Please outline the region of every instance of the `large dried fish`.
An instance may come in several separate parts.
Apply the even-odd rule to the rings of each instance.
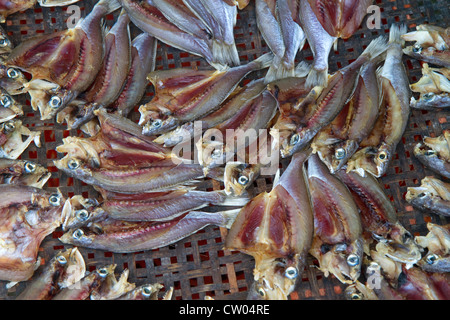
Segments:
[[[105,15],[117,9],[119,5],[116,0],[100,0],[94,7],[92,11],[73,28],[46,35],[31,38],[18,45],[7,59],[6,64],[29,72],[33,77],[26,89],[31,97],[31,104],[34,110],[40,109],[41,119],[49,119],[65,107],[80,94],[86,90],[92,83],[101,67],[104,54],[104,33],[102,29],[102,20]]]
[[[425,236],[416,236],[415,240],[419,246],[427,250],[426,255],[416,264],[427,272],[450,272],[450,226],[449,224],[442,226],[432,223],[427,223],[428,234]]]
[[[416,144],[413,150],[415,156],[425,167],[446,178],[450,178],[450,130],[444,130],[440,136],[436,137],[424,137],[422,141]]]
[[[421,210],[428,211],[444,216],[450,217],[450,184],[431,176],[427,176],[421,180],[421,185],[418,187],[408,187],[405,197],[406,201],[415,207]]]
[[[39,273],[31,279],[25,290],[20,293],[16,298],[16,300],[51,300],[61,289],[69,286],[77,282],[83,278],[86,271],[85,262],[82,255],[77,248],[70,248],[61,252],[57,253]]]
[[[410,98],[411,94],[408,77],[402,59],[402,49],[403,41],[400,36],[406,32],[406,26],[398,26],[392,25],[390,31],[389,43],[384,66],[380,74],[380,79],[384,97],[384,101],[386,105],[385,112],[381,113],[377,122],[371,134],[367,139],[367,143],[362,141],[361,146],[363,148],[356,152],[348,162],[348,170],[354,170],[363,175],[367,172],[378,178],[385,174],[389,164],[394,156],[396,148],[402,137],[408,123],[410,112]]]
[[[62,224],[62,204],[65,201],[61,194],[48,192],[38,188],[16,185],[0,185],[0,193],[2,196],[0,199],[1,222],[0,235],[0,279],[17,282],[29,279],[33,274],[36,268],[39,246],[45,237]]]
[[[139,124],[143,126],[143,133],[147,135],[153,135],[163,133],[173,129],[182,124],[202,118],[219,109],[221,104],[236,88],[241,80],[249,73],[258,70],[268,67],[273,58],[272,54],[266,54],[244,65],[230,68],[219,71],[204,71],[190,70],[185,68],[160,71],[156,71],[149,74],[148,79],[152,82],[155,87],[156,95],[149,103],[142,105],[139,109],[141,116]]]
[[[385,193],[383,188],[377,180],[371,175],[360,176],[357,172],[347,172],[344,168],[335,173],[347,186],[350,190],[353,196],[355,202],[360,210],[360,214],[363,230],[371,234],[374,239],[378,241],[377,246],[377,251],[384,254],[392,259],[409,265],[410,266],[420,260],[421,256],[420,251],[414,242],[412,236],[401,224],[398,219],[396,210]]]
[[[220,212],[206,212],[192,211],[169,221],[155,222],[148,221],[140,222],[130,222],[117,220],[109,218],[96,223],[94,228],[82,227],[78,229],[72,229],[68,231],[59,239],[64,243],[72,244],[78,246],[115,252],[122,252],[122,253],[156,249],[176,242],[204,228],[209,225],[214,225],[229,228],[239,210],[231,210]]]
[[[261,193],[254,198],[241,210],[229,232],[226,239],[225,248],[241,251],[255,257],[254,282],[250,288],[248,299],[263,299],[276,300],[287,299],[289,295],[294,289],[298,279],[300,279],[313,238],[313,214],[304,169],[304,163],[310,153],[295,153],[287,168],[269,193],[265,192]]]
[[[307,170],[308,182],[314,211],[314,231],[315,235],[310,252],[319,262],[319,268],[327,277],[330,273],[336,276],[337,279],[343,283],[351,284],[359,278],[363,257],[363,251],[362,228],[358,209],[349,190],[338,178],[331,174],[327,168],[321,161],[317,155],[312,155],[307,162]]]
[[[22,160],[18,160],[0,159],[0,184],[18,184],[25,185],[38,188],[42,188],[48,180],[52,174],[45,167],[41,165],[31,161]]]

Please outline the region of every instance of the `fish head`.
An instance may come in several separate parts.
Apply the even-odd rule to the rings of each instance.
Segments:
[[[83,227],[79,228],[73,229],[71,229],[65,232],[59,239],[62,242],[67,244],[71,244],[74,246],[78,246],[82,247],[84,246],[88,246],[93,243],[93,242],[95,238],[95,234],[88,229]]]
[[[170,116],[165,116],[167,117],[161,118],[149,119],[143,126],[142,133],[147,136],[151,136],[163,133],[165,133],[177,127],[178,123],[178,122],[174,117]]]
[[[70,248],[66,250],[61,252],[60,252],[52,259],[52,263],[61,269],[59,272],[60,274],[58,285],[61,288],[65,288],[81,280],[85,275],[86,271],[86,267],[84,259],[82,255],[77,248]]]
[[[355,283],[348,285],[344,292],[344,297],[348,300],[378,300],[378,299],[373,289],[359,281],[355,281]]]
[[[228,194],[232,194],[236,196],[242,195],[248,187],[252,185],[252,184],[260,174],[260,165],[258,164],[253,165],[240,162],[227,162],[225,166],[224,176],[224,180],[225,192]]]
[[[447,255],[446,257],[440,255],[436,253],[428,252],[422,259],[417,262],[417,265],[423,270],[427,272],[448,272],[450,269],[450,259]]]
[[[407,188],[407,192],[405,196],[405,200],[409,203],[414,205],[416,207],[426,209],[424,208],[429,208],[433,200],[433,199],[436,195],[434,194],[434,190],[431,189],[427,187],[422,186],[420,187],[409,187]]]
[[[284,259],[266,259],[258,261],[254,270],[254,282],[251,287],[248,294],[247,299],[252,300],[287,300],[290,293],[292,293],[295,287],[297,281],[300,275],[298,259]]]
[[[90,164],[91,167],[98,168],[100,167],[100,157],[96,149],[95,141],[78,137],[69,136],[63,139],[63,144],[56,147],[56,151],[60,153],[66,153],[71,157],[79,159],[85,162]],[[104,150],[105,147],[102,146]]]
[[[87,166],[85,162],[77,158],[68,156],[65,156],[64,158],[57,160],[54,161],[55,166],[60,170],[64,172],[70,176],[82,177],[83,178],[88,178],[92,176],[92,172],[90,168]]]
[[[18,103],[5,89],[1,88],[0,89],[0,108],[3,108],[11,110],[14,114],[19,115],[23,115],[23,108],[22,104]]]
[[[63,220],[62,229],[65,231],[71,229],[79,228],[85,225],[87,225],[98,217],[103,211],[99,206],[98,200],[90,198],[85,198],[79,195],[76,195],[66,200],[63,209]]]
[[[363,177],[368,173],[369,173],[375,176],[378,170],[375,162],[375,158],[378,152],[376,148],[372,147],[367,147],[357,151],[347,162],[347,172],[354,171]]]
[[[23,126],[21,120],[9,120],[0,124],[0,156],[4,158],[11,159],[17,159],[34,140],[35,145],[39,147],[40,145],[40,132],[36,132],[30,131],[27,127]]]
[[[5,54],[5,53],[9,54],[12,50],[14,47],[14,45],[8,36],[6,32],[5,33],[2,27],[0,34],[0,54]]]
[[[446,159],[450,159],[450,130],[444,130],[442,134],[440,136],[436,137],[424,137],[423,142],[427,147]]]
[[[410,104],[411,108],[423,110],[430,110],[438,108],[444,108],[450,105],[450,95],[447,93],[438,94],[431,92],[427,92],[429,93],[424,93],[420,94],[418,101],[415,97],[411,97]]]
[[[32,186],[38,188],[42,188],[51,176],[51,172],[48,172],[47,168],[41,165],[31,161],[21,161],[22,173],[20,179],[20,183],[25,185]]]

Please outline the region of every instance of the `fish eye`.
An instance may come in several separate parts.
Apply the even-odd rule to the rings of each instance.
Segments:
[[[77,210],[75,213],[76,218],[81,221],[86,221],[89,217],[90,214],[89,213],[86,209],[80,209],[82,210]]]
[[[53,206],[59,206],[61,203],[61,198],[59,194],[52,194],[49,198],[49,203]]]
[[[56,96],[52,96],[48,104],[49,104],[50,107],[55,109],[59,107],[60,107],[62,101],[60,97]]]
[[[142,288],[142,295],[146,297],[149,297],[150,296],[152,292],[152,288],[150,286],[146,286]]]
[[[428,255],[425,259],[426,263],[431,265],[435,263],[438,258],[438,256],[434,254],[432,254]]]
[[[290,145],[295,145],[300,141],[300,137],[299,134],[295,133],[297,134],[293,134],[291,137],[290,141]]]
[[[57,260],[59,264],[64,265],[67,263],[67,259],[63,256],[61,255],[57,257],[56,260]]]
[[[435,96],[435,94],[431,92],[424,94],[423,97],[424,99],[430,101],[428,100],[432,100]]]
[[[78,161],[75,159],[71,159],[67,162],[67,166],[70,170],[74,170],[77,169],[80,165],[79,161]]]
[[[427,156],[432,156],[436,154],[437,153],[433,150],[428,150],[424,152],[424,155]]]
[[[347,260],[347,264],[352,267],[353,267],[359,264],[360,260],[358,256],[354,254],[352,254],[348,256]]]
[[[386,152],[382,151],[384,152],[380,152],[378,156],[379,160],[384,161],[387,159],[387,155]]]
[[[3,107],[8,108],[10,107],[12,103],[12,99],[9,95],[3,94],[0,97],[0,103]]]
[[[14,79],[18,77],[19,77],[19,73],[16,69],[12,68],[8,68],[7,71],[7,76],[10,78]]]
[[[26,162],[24,166],[25,172],[27,173],[31,173],[35,172],[35,171],[37,167],[35,163],[30,162]]]
[[[423,48],[419,45],[417,44],[413,47],[412,51],[415,53],[421,53],[422,49]]]
[[[3,127],[4,127],[5,132],[7,133],[11,132],[15,130],[15,125],[13,121],[9,121],[5,123]]]
[[[257,292],[261,297],[265,297],[266,293],[265,290],[261,287],[260,286],[257,290]]]
[[[74,231],[72,236],[73,236],[74,239],[79,240],[84,236],[84,232],[80,229],[78,229]]]
[[[345,149],[341,148],[337,148],[339,149],[336,149],[335,154],[335,158],[338,160],[340,160],[344,158],[346,154],[346,153]]]
[[[298,275],[298,269],[294,267],[288,267],[285,271],[285,277],[289,279],[296,279]]]
[[[362,296],[356,293],[354,293],[350,296],[351,300],[362,300]]]
[[[152,127],[158,128],[162,126],[162,121],[161,119],[158,119],[154,120],[151,124]]]
[[[238,178],[238,182],[240,185],[244,185],[248,184],[249,180],[249,178],[244,175],[242,175]]]
[[[5,47],[6,47],[10,45],[10,41],[9,40],[5,38],[1,38],[0,41],[0,47],[4,48]]]
[[[106,277],[108,274],[108,270],[105,268],[99,268],[101,269],[97,269],[97,273],[102,277]]]

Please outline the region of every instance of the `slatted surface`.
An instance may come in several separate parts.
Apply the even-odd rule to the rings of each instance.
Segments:
[[[174,286],[174,299],[204,299],[206,295],[219,299],[245,299],[248,289],[252,282],[253,259],[245,254],[222,250],[227,230],[211,226],[173,245],[151,251],[123,254],[80,248],[89,270],[111,263],[117,264],[116,272],[120,272],[126,268],[130,270],[129,281],[138,284],[159,282],[167,288]],[[408,187],[419,185],[422,178],[433,173],[423,167],[413,155],[413,145],[422,139],[425,135],[434,136],[440,135],[443,129],[450,129],[448,112],[413,111],[402,142],[397,149],[397,154],[386,174],[380,179],[398,211],[400,222],[415,235],[427,234],[426,222],[442,224],[449,223],[448,219],[429,213],[420,212],[407,204],[404,198]],[[450,12],[447,0],[437,1],[385,1],[376,0],[375,4],[381,7],[381,29],[369,30],[366,26],[366,19],[352,38],[338,43],[337,50],[330,53],[330,73],[346,66],[359,56],[372,39],[380,35],[388,35],[391,23],[404,23],[413,31],[416,25],[427,23],[448,26]],[[95,195],[91,187],[58,171],[53,164],[53,160],[63,156],[56,153],[55,148],[65,136],[82,134],[76,130],[67,131],[66,126],[49,121],[40,121],[38,113],[32,111],[28,97],[24,96],[19,98],[26,106],[23,123],[34,130],[42,131],[42,148],[31,146],[22,154],[22,159],[31,159],[47,166],[53,174],[45,188],[52,189],[58,188],[67,196],[81,194],[86,197]],[[9,16],[4,27],[15,43],[39,34],[49,33],[67,28],[66,20],[70,15],[66,7],[41,8],[37,4],[35,8]],[[316,267],[317,261],[310,257],[297,290],[289,298],[296,299],[344,299],[343,293],[345,286],[332,276],[326,279]],[[236,41],[242,64],[252,60],[267,52],[268,48],[257,29],[253,2],[244,10],[239,12],[235,34]],[[202,59],[159,43],[157,54],[157,69],[166,69],[178,67],[209,67]],[[67,247],[57,239],[63,233],[59,229],[45,239],[40,249],[43,264],[50,260],[56,252]],[[9,290],[5,288],[6,281],[0,282],[0,299],[13,299],[28,286],[26,282],[20,283]],[[422,75],[419,61],[403,57],[411,82],[416,82]],[[272,177],[259,177],[248,192],[253,195],[272,188]],[[219,182],[207,180],[198,187],[203,190],[215,190],[224,188]],[[77,2],[83,17],[89,12],[96,1],[85,1]],[[299,53],[298,60],[312,61],[312,54],[307,44],[303,51]],[[149,86],[143,102],[149,101],[153,94],[153,88]],[[106,23],[112,26],[117,13],[107,16]],[[263,73],[255,72],[249,78],[261,77]],[[139,115],[136,109],[131,116],[136,121]],[[132,36],[140,32],[133,26]],[[283,167],[288,163],[284,160]]]

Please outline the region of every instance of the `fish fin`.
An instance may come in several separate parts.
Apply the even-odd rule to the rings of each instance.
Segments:
[[[122,7],[121,2],[120,4],[119,0],[101,0],[96,4],[105,3],[107,7],[107,14],[111,13]]]
[[[220,212],[223,216],[225,220],[225,223],[222,225],[220,226],[229,229],[230,229],[241,209],[235,209],[233,210],[229,210]]]
[[[395,43],[399,44],[403,46],[405,44],[405,40],[401,36],[407,33],[407,26],[404,24],[403,24],[399,26],[395,24],[392,24],[390,29],[389,38],[389,43]]]
[[[281,172],[280,174],[280,169],[278,169],[274,177],[273,182],[273,186],[276,186],[278,183],[280,178]]]
[[[367,47],[362,54],[363,55],[367,55],[372,60],[376,58],[385,52],[388,46],[387,45],[385,36],[381,36],[371,41],[369,45]]]
[[[264,69],[270,67],[274,59],[274,55],[271,53],[266,53],[249,63],[254,63],[258,65],[257,69]]]
[[[241,207],[247,204],[250,199],[247,195],[239,196],[226,195],[225,191],[221,191],[225,196],[225,197],[224,201],[216,204],[216,205],[225,206],[237,206]]]
[[[305,87],[310,88],[312,88],[316,86],[326,87],[326,86],[328,82],[328,68],[324,70],[319,70],[312,68],[309,73],[306,80]]]
[[[222,42],[214,41],[212,43],[212,54],[216,62],[222,65],[235,66],[236,66],[240,65],[240,61],[237,49],[234,43],[232,45],[228,45]]]
[[[294,73],[295,71],[295,77],[304,77],[308,75],[311,70],[311,65],[304,61],[301,61],[296,67]]]

